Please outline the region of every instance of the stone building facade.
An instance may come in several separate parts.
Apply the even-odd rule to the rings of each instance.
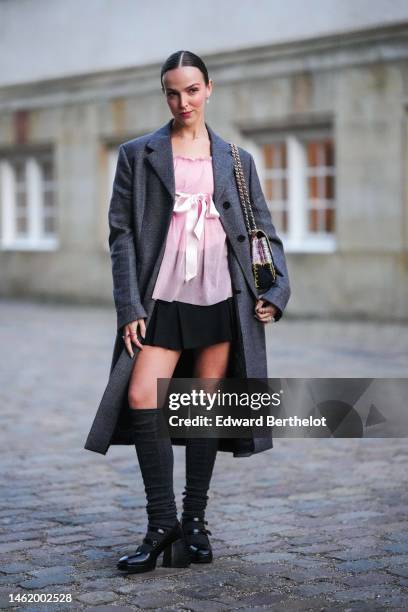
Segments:
[[[408,196],[406,187],[408,164],[408,22],[204,55],[214,85],[211,102],[206,108],[206,120],[223,138],[237,142],[253,153],[275,226],[285,243],[293,293],[286,314],[293,315],[378,318],[392,320],[408,317]],[[113,305],[107,215],[119,143],[158,128],[171,117],[160,87],[160,64],[156,62],[141,66],[0,86],[0,294]]]

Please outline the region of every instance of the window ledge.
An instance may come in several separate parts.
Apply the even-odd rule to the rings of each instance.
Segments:
[[[300,241],[296,241],[280,236],[284,245],[285,252],[290,253],[329,253],[337,251],[337,243],[334,237],[316,237],[310,238]]]
[[[16,240],[12,242],[4,243],[0,243],[0,247],[1,251],[35,251],[39,252],[46,251],[54,251],[58,249],[59,245],[59,241],[55,238],[50,238],[46,239],[33,241],[25,240]]]

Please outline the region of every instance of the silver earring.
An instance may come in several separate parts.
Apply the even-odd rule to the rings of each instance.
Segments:
[[[207,97],[206,102],[207,100],[207,105],[209,102],[209,97]]]

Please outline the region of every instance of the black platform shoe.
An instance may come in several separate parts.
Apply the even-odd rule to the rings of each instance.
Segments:
[[[185,540],[190,557],[191,563],[211,563],[213,559],[212,549],[207,534],[212,535],[211,531],[205,528],[208,522],[195,516],[194,518],[182,519],[182,528]]]
[[[174,527],[170,529],[156,528],[149,529],[141,545],[139,545],[133,555],[127,555],[120,558],[117,564],[117,569],[131,573],[140,573],[150,571],[155,569],[158,557],[163,551],[163,567],[171,567],[182,568],[190,566],[190,559],[183,532],[180,524],[178,520]]]

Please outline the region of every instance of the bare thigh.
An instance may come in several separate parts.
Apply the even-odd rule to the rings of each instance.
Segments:
[[[194,378],[221,378],[225,377],[227,370],[230,347],[231,342],[227,341],[201,348],[196,349],[196,356],[194,368]]]
[[[145,345],[139,353],[133,368],[129,384],[128,395],[129,406],[134,409],[141,408],[157,408],[157,378],[171,378],[173,374],[182,351],[180,350],[173,350],[161,347]]]

